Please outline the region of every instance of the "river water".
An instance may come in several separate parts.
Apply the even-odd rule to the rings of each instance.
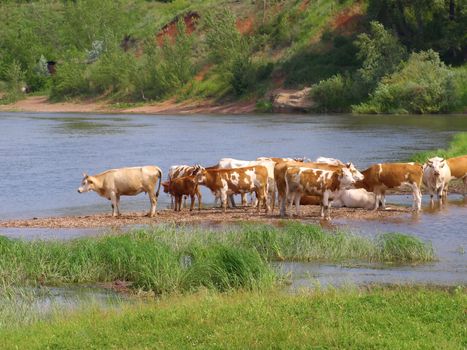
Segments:
[[[19,113],[0,113],[0,220],[46,216],[79,215],[110,211],[109,202],[93,193],[78,194],[76,190],[80,183],[83,171],[92,174],[111,168],[152,164],[160,166],[165,174],[171,164],[198,164],[207,166],[215,164],[222,157],[253,159],[260,156],[318,157],[326,156],[352,162],[361,169],[373,163],[405,160],[414,153],[423,150],[445,147],[454,133],[467,130],[467,117],[460,115],[438,116],[365,116],[339,115],[270,115],[218,116],[210,115],[174,116]],[[414,234],[433,244],[439,259],[437,263],[414,267],[343,266],[316,264],[284,264],[281,269],[295,272],[295,286],[300,287],[316,277],[323,284],[347,281],[361,283],[411,281],[447,284],[467,284],[467,255],[463,252],[467,247],[467,207],[460,196],[452,195],[448,206],[444,209],[428,210],[425,198],[423,213],[416,218],[408,216],[382,221],[368,221],[346,220],[334,222],[361,233],[373,235],[379,232],[395,231]],[[122,197],[122,211],[147,210],[149,206],[148,197]],[[39,230],[1,230],[1,234],[20,238],[22,233],[39,239],[43,235],[61,238],[60,230],[46,232]],[[410,204],[410,198],[405,196],[390,197],[389,201]],[[74,230],[71,236],[90,235],[98,231],[86,230]],[[166,207],[169,198],[161,194],[158,207]],[[205,191],[203,199],[212,200],[211,195]]]

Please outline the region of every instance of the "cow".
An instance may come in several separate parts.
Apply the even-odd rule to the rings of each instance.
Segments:
[[[339,166],[343,166],[344,164],[343,162],[339,160],[334,158],[323,157],[319,157],[314,161],[317,163],[322,163]]]
[[[308,160],[310,159],[304,157],[294,158],[289,158],[271,157],[259,157],[255,160],[260,161],[269,160],[274,162],[277,164],[285,162],[294,162],[292,161],[303,163],[311,160]]]
[[[261,165],[267,168],[268,174],[268,188],[269,202],[272,206],[272,210],[274,210],[275,198],[275,192],[274,169],[275,163],[274,161],[265,159],[266,160],[252,161],[241,160],[230,158],[223,158],[217,163],[217,168],[224,169],[230,169],[251,166]],[[246,206],[245,194],[242,194],[242,204]]]
[[[465,156],[461,156],[447,159],[447,163],[450,169],[451,173],[451,179],[455,178],[456,179],[462,179],[463,183],[463,194],[464,198],[466,198],[467,192],[467,155],[463,155]]]
[[[169,182],[173,179],[185,176],[193,175],[202,167],[198,164],[197,164],[193,166],[187,165],[174,165],[170,167],[168,172],[167,181]],[[174,199],[172,194],[171,196],[171,208],[175,207],[174,206]],[[185,200],[186,202],[186,198],[185,196]]]
[[[283,218],[286,213],[286,190],[285,173],[288,167],[293,166],[301,166],[311,168],[321,169],[326,170],[338,170],[344,166],[339,166],[331,165],[324,163],[305,163],[297,162],[291,161],[293,162],[284,162],[276,164],[274,171],[274,175],[276,183],[276,187],[278,195],[278,200],[280,208],[280,214]],[[350,163],[348,163],[352,172],[356,173],[357,169]]]
[[[385,208],[385,191],[388,189],[394,189],[406,185],[411,186],[413,197],[413,208],[416,212],[421,210],[421,194],[420,189],[423,173],[423,168],[421,164],[415,163],[379,163],[371,166],[362,172],[364,179],[355,183],[355,188],[363,188],[370,192],[374,192],[376,196],[374,210],[377,210],[381,202],[382,207]]]
[[[119,204],[120,202],[120,196],[125,195],[132,196],[144,192],[149,195],[151,206],[147,216],[151,217],[155,215],[158,197],[162,179],[162,172],[160,168],[156,166],[145,166],[141,167],[134,167],[114,169],[108,170],[96,175],[88,175],[84,173],[81,185],[78,189],[78,193],[94,191],[101,196],[111,201],[112,211],[112,216],[120,216]],[[154,193],[156,182],[159,180],[158,190]]]
[[[190,196],[191,200],[190,211],[193,211],[194,205],[195,195],[198,199],[198,210],[201,210],[201,200],[202,196],[197,182],[196,183],[195,175],[190,175],[188,176],[178,177],[173,179],[169,181],[163,182],[162,185],[164,188],[164,192],[171,194],[174,198],[174,211],[181,211],[182,207],[182,200],[184,196]]]
[[[266,167],[259,165],[232,169],[201,169],[195,176],[198,183],[208,187],[215,195],[220,195],[224,213],[227,207],[227,197],[231,194],[236,194],[249,193],[254,191],[258,200],[257,210],[259,212],[262,205],[266,204],[266,214],[270,209],[267,198],[268,190],[268,172]]]
[[[287,200],[289,204],[289,211],[291,211],[293,202],[296,207],[296,215],[300,216],[300,198],[304,195],[313,195],[321,197],[321,217],[330,219],[330,214],[329,203],[338,191],[349,188],[357,181],[363,180],[363,175],[354,168],[352,164],[348,164],[336,170],[328,170],[296,166],[288,167],[285,173],[286,190],[287,194]]]
[[[334,207],[362,208],[365,209],[373,209],[375,206],[376,196],[373,192],[368,192],[362,188],[358,189],[343,189],[336,193],[332,203],[333,208]]]
[[[443,197],[446,197],[449,182],[451,178],[451,172],[449,167],[445,159],[440,157],[434,157],[427,160],[423,167],[423,184],[427,189],[430,195],[430,204],[433,208],[434,204],[433,196],[436,192],[440,204],[441,205],[443,201]]]

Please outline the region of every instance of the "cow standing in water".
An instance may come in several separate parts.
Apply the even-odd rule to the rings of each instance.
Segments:
[[[450,169],[451,175],[451,179],[461,179],[463,182],[463,193],[464,199],[466,199],[467,193],[467,155],[463,155],[465,156],[461,156],[447,159],[447,163]]]
[[[160,168],[156,166],[145,166],[141,167],[137,167],[114,169],[108,170],[96,175],[92,175],[83,174],[82,184],[78,189],[79,193],[94,191],[101,196],[111,201],[112,209],[112,216],[120,216],[119,204],[121,195],[125,195],[132,196],[144,192],[149,195],[151,206],[147,216],[151,217],[154,216],[156,211],[157,201],[161,184],[162,172]],[[159,179],[158,189],[154,194],[155,185]]]
[[[430,195],[430,204],[432,208],[434,205],[434,201],[433,197],[435,193],[438,198],[440,205],[443,203],[443,196],[446,200],[447,194],[448,186],[451,176],[451,172],[446,160],[440,157],[434,157],[427,160],[423,167],[423,183],[427,189]]]
[[[376,196],[374,210],[377,210],[381,202],[383,209],[385,208],[385,191],[389,189],[396,189],[406,185],[412,189],[413,199],[413,208],[416,212],[421,210],[421,200],[422,198],[420,189],[422,181],[423,171],[422,165],[417,163],[379,163],[371,166],[367,169],[361,172],[364,176],[363,180],[356,183],[354,188],[363,188],[370,192],[374,192]]]

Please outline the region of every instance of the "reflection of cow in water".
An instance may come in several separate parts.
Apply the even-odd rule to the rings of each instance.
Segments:
[[[119,204],[121,195],[127,195],[132,196],[144,192],[149,195],[151,206],[148,216],[154,216],[156,211],[157,201],[161,184],[162,172],[160,168],[156,166],[145,166],[141,167],[137,167],[114,169],[108,170],[102,173],[93,176],[85,174],[81,185],[78,189],[79,193],[94,191],[101,196],[106,198],[112,202],[112,216],[120,216]],[[154,193],[155,187],[157,180],[159,180],[159,185],[156,193]]]

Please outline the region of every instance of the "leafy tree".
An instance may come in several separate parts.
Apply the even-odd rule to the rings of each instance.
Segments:
[[[357,54],[358,58],[362,60],[362,66],[359,72],[363,82],[368,86],[368,91],[372,91],[379,81],[383,77],[394,72],[398,67],[400,63],[406,56],[406,50],[393,35],[386,30],[383,25],[377,22],[371,22],[371,27],[369,35],[365,33],[359,35],[355,43],[359,50]]]
[[[433,113],[453,111],[456,107],[456,103],[459,99],[459,93],[456,89],[454,82],[454,72],[441,61],[438,53],[432,50],[416,53],[412,53],[408,61],[402,65],[402,69],[383,79],[378,85],[375,91],[368,102],[354,107],[354,112],[367,113]]]

